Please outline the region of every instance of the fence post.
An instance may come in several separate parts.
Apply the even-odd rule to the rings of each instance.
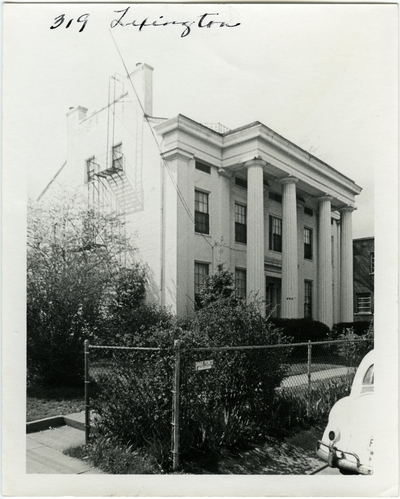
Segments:
[[[311,412],[310,408],[311,402],[311,374],[312,354],[312,345],[310,339],[308,342],[308,359],[307,366],[308,384],[307,405],[307,417],[310,417],[310,412]]]
[[[172,446],[173,466],[173,470],[176,470],[179,466],[179,427],[180,391],[180,348],[181,340],[175,340],[174,343],[175,365],[174,369],[173,392],[172,423]]]
[[[84,340],[84,366],[85,374],[84,372],[85,380],[84,378],[85,396],[85,422],[84,426],[85,430],[85,445],[87,445],[89,441],[90,427],[90,417],[89,413],[90,409],[89,402],[89,385],[90,381],[89,374],[89,340]]]

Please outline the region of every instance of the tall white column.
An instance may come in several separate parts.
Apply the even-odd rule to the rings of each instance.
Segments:
[[[284,318],[298,318],[298,265],[297,230],[296,184],[298,179],[291,177],[287,177],[280,180],[283,188],[282,213],[282,285],[281,308],[281,316]]]
[[[339,210],[341,215],[341,226],[340,249],[340,311],[341,322],[353,322],[353,316],[354,312],[353,307],[353,252],[352,229],[352,212],[356,209],[350,205]]]
[[[318,320],[326,324],[327,326],[332,327],[333,323],[333,304],[332,281],[332,263],[331,240],[331,203],[332,197],[327,195],[319,198],[319,214],[318,237]]]
[[[247,170],[247,180],[248,184],[247,189],[247,297],[248,303],[256,298],[265,300],[264,254],[264,200],[263,177],[263,170],[267,163],[260,159],[254,159],[244,163]],[[265,314],[264,304],[261,308],[262,313]]]

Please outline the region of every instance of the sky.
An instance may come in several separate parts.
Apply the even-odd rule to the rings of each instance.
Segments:
[[[4,108],[8,117],[5,133],[13,161],[25,170],[28,196],[37,197],[65,161],[67,144],[66,113],[71,106],[82,105],[91,112],[106,106],[108,99],[108,78],[114,74],[126,75],[118,49],[129,71],[133,71],[137,62],[146,62],[153,67],[154,116],[170,118],[180,113],[199,122],[219,122],[232,129],[258,120],[356,182],[364,190],[356,199],[357,210],[353,215],[353,238],[374,236],[374,174],[398,158],[395,149],[397,142],[397,6],[382,5],[308,4],[251,4],[131,5],[121,22],[125,24],[158,21],[196,21],[188,35],[181,37],[186,27],[179,25],[137,27],[130,25],[110,27],[128,4],[33,4],[29,5],[4,5]],[[238,26],[230,27],[214,24],[210,27],[198,28],[199,19],[205,12],[209,14],[203,24],[215,20]],[[76,19],[88,13],[86,25]],[[64,21],[54,19],[65,13]]]

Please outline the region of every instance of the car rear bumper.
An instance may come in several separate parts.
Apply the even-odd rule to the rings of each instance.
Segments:
[[[355,453],[345,452],[337,448],[332,444],[327,444],[321,441],[318,441],[316,450],[317,456],[327,462],[330,467],[339,469],[364,475],[369,475],[373,474],[372,467],[368,466],[362,465],[359,458]]]

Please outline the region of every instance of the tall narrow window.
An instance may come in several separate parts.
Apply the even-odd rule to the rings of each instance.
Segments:
[[[307,259],[312,259],[312,229],[305,227],[304,230],[304,258]]]
[[[246,243],[247,241],[247,220],[246,222],[247,214],[247,210],[245,206],[239,204],[235,204],[235,242]]]
[[[122,147],[122,143],[120,143],[112,147],[112,168],[119,171],[123,169],[123,158]]]
[[[194,287],[195,303],[198,308],[200,305],[200,292],[202,288],[205,283],[206,278],[209,274],[209,263],[203,263],[195,262],[194,273]]]
[[[209,234],[209,195],[201,191],[195,190],[195,232],[206,234]]]
[[[269,216],[269,249],[278,252],[282,252],[282,220],[273,216]]]
[[[374,274],[374,252],[371,252],[370,255],[370,273],[373,274]]]
[[[235,270],[235,293],[236,297],[240,299],[244,299],[246,296],[246,270],[237,268]]]
[[[90,182],[93,178],[95,171],[95,157],[93,156],[86,160],[86,182]]]
[[[304,288],[304,318],[311,319],[312,319],[312,281],[306,280],[304,282],[305,287]]]

